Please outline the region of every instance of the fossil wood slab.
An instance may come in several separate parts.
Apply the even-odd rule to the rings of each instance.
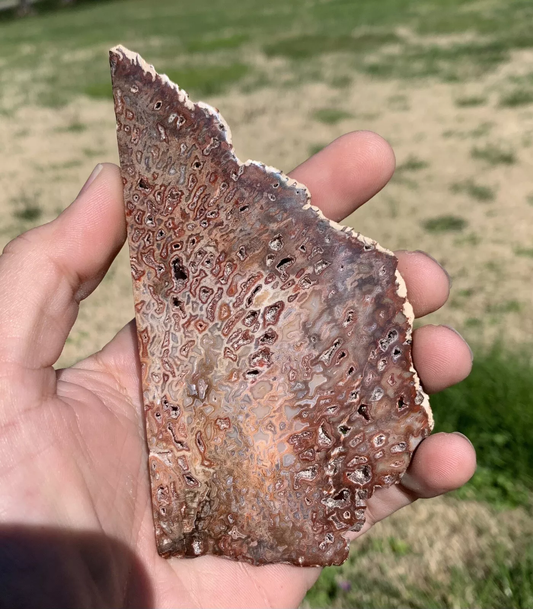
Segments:
[[[284,562],[302,566],[341,564],[349,553],[345,533],[362,529],[367,501],[376,490],[399,482],[418,443],[429,434],[432,424],[428,401],[420,386],[411,358],[412,309],[393,254],[358,233],[327,220],[311,203],[307,189],[277,170],[252,161],[241,163],[234,152],[228,127],[218,111],[203,103],[191,103],[186,93],[133,53],[119,46],[110,52],[120,158],[127,219],[143,389],[156,542],[161,556],[197,557],[208,553],[255,564]]]

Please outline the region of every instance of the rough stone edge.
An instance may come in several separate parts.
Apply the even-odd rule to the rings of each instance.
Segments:
[[[109,50],[110,54],[117,54],[134,62],[153,77],[154,81],[158,76],[166,84],[177,92],[179,100],[188,108],[192,110],[196,107],[200,107],[224,125],[226,140],[236,161],[239,166],[256,165],[261,167],[268,173],[283,181],[289,186],[305,191],[307,200],[304,209],[310,208],[317,214],[318,218],[327,221],[335,230],[350,234],[365,245],[371,245],[380,251],[390,256],[395,257],[393,252],[383,247],[371,238],[366,237],[352,228],[340,224],[325,217],[319,208],[311,204],[311,195],[306,186],[284,174],[281,170],[250,159],[243,163],[236,155],[232,140],[231,129],[219,111],[215,108],[203,102],[194,103],[190,99],[188,94],[175,83],[171,81],[166,74],[160,74],[138,54],[121,45],[117,45]],[[407,297],[407,288],[404,280],[397,268],[395,272],[396,279],[397,293],[399,297],[404,299],[402,310],[409,323],[409,328],[406,338],[411,340],[414,320],[413,308]],[[428,423],[431,431],[434,425],[434,420],[429,401],[429,396],[423,391],[418,374],[412,363],[410,369],[413,374],[416,392],[423,396],[422,405],[428,416]]]

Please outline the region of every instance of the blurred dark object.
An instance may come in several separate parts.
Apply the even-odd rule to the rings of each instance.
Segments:
[[[33,11],[32,6],[30,0],[19,0],[17,12],[17,16],[21,17],[26,16],[32,13]]]
[[[104,2],[108,0],[0,0],[0,20],[4,21],[6,20],[15,19],[42,14],[68,7],[98,2]]]

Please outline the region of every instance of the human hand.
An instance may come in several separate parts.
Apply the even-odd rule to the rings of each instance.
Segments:
[[[53,369],[77,315],[79,303],[97,287],[126,237],[120,174],[114,165],[105,165],[71,205],[55,221],[25,233],[9,244],[0,258],[0,474],[0,607],[245,607],[296,607],[319,574],[319,569],[279,565],[256,567],[211,556],[164,560],[157,555],[154,538],[135,325],[131,321],[103,350],[65,370]],[[343,136],[293,171],[292,176],[309,187],[314,202],[328,217],[339,220],[364,203],[388,182],[395,166],[391,148],[378,136],[363,131]],[[476,464],[473,448],[465,438],[456,434],[435,434],[421,443],[401,484],[378,491],[368,502],[366,525],[360,535],[378,521],[420,497],[432,497],[463,485],[472,475]],[[447,327],[427,326],[413,332],[413,359],[426,391],[434,393],[462,380],[470,371],[471,355],[467,344]],[[418,318],[441,307],[449,296],[449,279],[441,267],[424,253],[398,252],[399,268],[405,279],[410,300]]]

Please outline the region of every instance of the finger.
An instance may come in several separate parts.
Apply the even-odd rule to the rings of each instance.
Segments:
[[[127,393],[134,404],[142,404],[142,393],[139,379],[142,375],[138,351],[136,324],[135,320],[131,320],[115,335],[113,339],[98,352],[72,366],[73,369],[82,370],[91,370],[109,374],[113,376]]]
[[[415,454],[409,467],[400,484],[400,488],[405,489],[417,497],[426,498],[434,497],[456,489],[465,484],[474,474],[476,467],[476,456],[474,447],[464,434],[457,433],[441,433],[430,436],[427,441],[422,442]]]
[[[17,363],[29,368],[50,367],[58,358],[77,315],[79,302],[93,291],[100,281],[125,240],[125,222],[122,199],[122,184],[118,168],[112,164],[98,165],[92,175],[93,180],[83,188],[76,200],[52,222],[23,234],[7,245],[0,259],[0,360]]]
[[[452,328],[444,326],[427,325],[414,331],[413,336],[412,352],[414,365],[420,377],[425,390],[429,393],[435,393],[460,382],[466,378],[471,371],[473,359],[472,351],[464,339]]]
[[[292,171],[290,176],[307,186],[310,191],[312,204],[318,207],[328,218],[339,221],[347,216],[381,190],[391,178],[395,167],[395,158],[391,147],[385,140],[376,134],[368,131],[359,131],[347,134],[340,137]]]
[[[445,304],[449,296],[451,285],[450,277],[443,267],[435,260],[424,252],[419,251],[411,252],[402,250],[394,253],[398,259],[398,269],[406,283],[408,299],[412,306],[416,317],[421,317],[437,310]]]
[[[400,484],[378,491],[368,500],[367,517],[365,525],[359,535],[367,531],[372,525],[419,498],[428,498],[440,495],[463,486],[474,474],[476,466],[475,450],[469,440],[460,433],[438,433],[424,440],[415,452],[411,463]]]

